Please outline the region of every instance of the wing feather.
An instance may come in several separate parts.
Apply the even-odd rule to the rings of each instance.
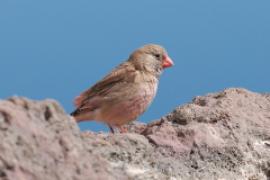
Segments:
[[[105,96],[109,93],[112,88],[122,83],[134,82],[136,74],[136,69],[129,62],[125,62],[121,64],[116,68],[109,74],[102,79],[102,80],[98,82],[93,86],[79,95],[80,96],[76,97],[74,103],[77,108],[81,108],[89,102],[92,98],[97,97],[101,97],[101,98]]]

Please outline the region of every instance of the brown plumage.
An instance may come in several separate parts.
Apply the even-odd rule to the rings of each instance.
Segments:
[[[114,127],[120,128],[121,132],[125,131],[120,127],[135,119],[144,112],[151,103],[156,94],[159,78],[164,68],[171,67],[173,63],[164,48],[158,45],[150,44],[151,45],[146,45],[138,49],[130,55],[128,60],[117,67],[100,81],[77,97],[75,99],[75,105],[77,109],[71,114],[78,121],[96,120],[108,124],[112,132]]]

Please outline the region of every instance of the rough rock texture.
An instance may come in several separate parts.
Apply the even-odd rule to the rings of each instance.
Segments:
[[[193,102],[177,108],[170,114],[148,125],[137,123],[128,126],[130,134],[116,134],[85,132],[81,133],[73,118],[66,114],[54,100],[34,101],[17,97],[6,100],[0,101],[0,180],[93,180],[98,179],[102,180],[151,179],[166,179],[170,180],[187,179],[203,179],[270,180],[270,95],[254,93],[244,89],[228,89],[222,92],[194,98]]]

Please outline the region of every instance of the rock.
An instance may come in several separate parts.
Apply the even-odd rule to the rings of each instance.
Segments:
[[[191,103],[178,107],[171,113],[161,119],[148,124],[135,122],[127,126],[129,133],[125,134],[118,134],[86,132],[80,132],[74,119],[65,113],[61,107],[54,100],[34,101],[19,97],[14,97],[8,100],[0,101],[0,150],[0,179],[7,180],[50,180],[81,180],[98,179],[102,180],[151,179],[166,179],[170,180],[187,179],[231,179],[266,180],[270,179],[270,95],[254,93],[244,89],[232,88],[218,93],[214,93],[203,96],[195,97]]]
[[[63,179],[67,180],[82,179],[107,179],[108,176],[114,179],[121,176],[117,174],[112,174],[112,168],[110,168],[109,163],[99,156],[90,156],[81,137],[80,132],[73,118],[69,117],[55,101],[51,100],[46,100],[41,102],[33,101],[22,98],[15,97],[5,101],[0,101],[0,139],[2,140],[0,144],[0,179],[11,180],[54,180]]]

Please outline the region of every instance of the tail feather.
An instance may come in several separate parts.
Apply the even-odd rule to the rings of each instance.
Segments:
[[[79,108],[77,109],[71,113],[69,114],[74,117],[74,118],[77,122],[86,121],[92,120],[96,119],[93,117],[95,117],[93,111],[91,112],[92,111],[88,111],[84,109]]]
[[[70,115],[74,117],[79,114],[79,109],[76,109],[76,110],[70,113]]]
[[[82,121],[81,117],[80,119],[81,114],[81,110],[79,109],[77,109],[71,113],[69,114],[74,117],[74,119],[78,122]]]

